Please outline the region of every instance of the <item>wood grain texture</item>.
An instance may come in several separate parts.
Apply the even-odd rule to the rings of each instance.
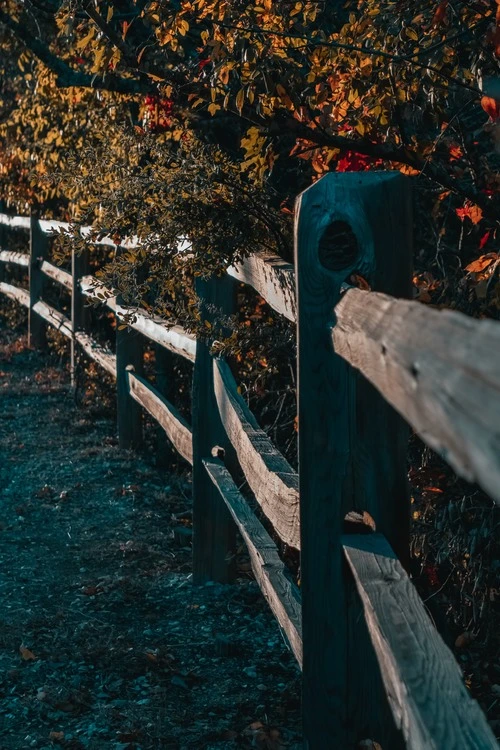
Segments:
[[[452,654],[435,629],[417,592],[386,539],[380,533],[366,536],[352,535],[342,537],[343,548],[361,598],[370,634],[378,659],[387,693],[396,722],[401,726],[409,750],[482,750],[499,748],[479,706],[470,697],[463,683],[463,675]]]
[[[207,474],[202,460],[210,457],[215,446],[225,449],[227,465],[232,467],[233,453],[221,421],[214,391],[213,359],[211,353],[211,340],[198,340],[193,375],[192,402],[193,455],[193,580],[197,585],[212,580],[229,583],[234,577],[234,553],[236,546],[235,525],[227,508]],[[196,279],[196,287],[201,322],[207,321],[211,327],[206,330],[214,331],[214,321],[232,313],[234,304],[234,284],[228,276],[218,278]]]
[[[88,357],[94,360],[110,374],[115,378],[117,374],[116,367],[116,355],[109,350],[100,345],[99,343],[92,339],[90,335],[82,331],[76,331],[74,334],[75,341],[79,344]]]
[[[47,239],[40,227],[40,223],[38,219],[32,216],[30,220],[30,254],[29,277],[30,301],[28,328],[28,337],[30,345],[39,348],[45,348],[47,344],[46,339],[46,327],[42,317],[38,316],[34,308],[37,302],[42,299],[45,282],[45,278],[41,271],[41,265],[47,255],[48,247]]]
[[[130,394],[135,401],[145,408],[164,430],[168,438],[181,456],[191,464],[193,463],[192,432],[190,427],[176,408],[149,383],[143,378],[131,371],[127,371]]]
[[[70,319],[56,309],[41,300],[40,300],[31,307],[35,313],[46,322],[65,336],[71,339],[73,335],[72,326]]]
[[[302,647],[300,595],[296,586],[292,583],[280,558],[275,544],[242,495],[238,490],[229,472],[220,461],[207,459],[203,462],[209,477],[220,493],[230,512],[240,532],[249,552],[252,566],[256,579],[269,605],[286,636],[299,665],[302,665]]]
[[[296,549],[300,548],[299,495],[298,490],[299,479],[297,474],[259,426],[245,402],[238,393],[236,383],[227,363],[221,359],[214,359],[214,388],[221,419],[228,438],[236,450],[238,460],[249,486],[262,510],[283,542]]]
[[[362,274],[373,287],[406,293],[410,279],[407,257],[400,266],[401,247],[411,247],[408,191],[403,177],[397,173],[366,173],[329,174],[300,195],[296,209],[295,266],[297,275],[299,458],[301,513],[301,570],[303,614],[303,720],[306,749],[321,750],[327,746],[347,748],[355,745],[363,736],[375,738],[384,747],[400,747],[390,714],[384,715],[383,687],[371,645],[360,629],[360,604],[344,574],[340,540],[346,513],[367,510],[390,539],[406,536],[409,516],[405,475],[405,445],[398,426],[393,436],[388,428],[396,423],[379,397],[334,350],[330,330],[342,286],[352,273]],[[337,234],[335,228],[350,227],[351,234]]]
[[[71,291],[72,287],[72,279],[71,274],[47,261],[43,261],[40,268],[41,272],[54,281],[60,284]]]
[[[24,289],[15,286],[6,282],[0,281],[0,292],[4,294],[13,300],[18,302],[28,308],[30,307],[30,296],[28,291]]]
[[[296,306],[295,275],[293,265],[274,255],[259,253],[250,256],[239,263],[227,269],[227,273],[234,278],[253,287],[267,302],[272,308],[293,322],[296,320]]]
[[[352,365],[360,370],[411,425],[424,441],[443,456],[459,475],[470,481],[477,481],[499,504],[500,500],[500,436],[498,430],[500,419],[500,324],[485,320],[478,321],[453,311],[438,311],[418,303],[394,299],[385,295],[350,289],[336,307],[337,321],[332,333],[335,350]]]
[[[30,259],[29,254],[6,250],[2,250],[0,253],[0,262],[6,263],[10,263],[25,267],[29,267]]]
[[[147,338],[174,353],[194,362],[196,354],[196,338],[179,326],[170,326],[159,317],[151,317],[124,305],[117,305],[116,300],[111,291],[91,275],[86,275],[80,281],[82,293],[91,298],[97,299],[103,302],[118,315],[122,318],[126,317],[130,327],[142,334]]]

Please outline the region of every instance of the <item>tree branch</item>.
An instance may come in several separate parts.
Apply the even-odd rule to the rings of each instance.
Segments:
[[[51,52],[48,46],[40,39],[32,36],[29,29],[13,20],[9,14],[0,9],[0,24],[4,25],[14,36],[56,75],[56,82],[58,87],[64,88],[72,86],[128,94],[148,93],[157,91],[157,86],[151,81],[134,78],[125,78],[114,74],[94,75],[75,70],[66,62]]]

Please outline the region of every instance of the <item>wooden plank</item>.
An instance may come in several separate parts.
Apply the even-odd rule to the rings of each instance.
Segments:
[[[18,302],[28,308],[30,307],[30,296],[28,291],[24,289],[17,287],[6,282],[0,281],[0,292],[4,294],[13,300]]]
[[[2,250],[0,253],[0,262],[14,264],[25,267],[29,267],[30,259],[29,254],[6,250]]]
[[[439,311],[418,303],[394,299],[385,295],[350,289],[335,309],[337,321],[332,333],[336,351],[368,378],[382,394],[405,418],[425,442],[442,455],[459,474],[469,481],[477,482],[500,504],[500,440],[498,436],[498,425],[500,421],[500,325],[493,321],[472,319],[453,311]]]
[[[117,317],[116,338],[117,395],[117,422],[119,446],[125,449],[135,449],[142,443],[142,413],[140,407],[131,396],[129,386],[128,372],[130,368],[140,375],[143,371],[143,343],[139,334],[127,327],[122,328],[122,323]]]
[[[30,228],[30,217],[11,216],[0,212],[0,225],[11,228],[19,228],[29,230]]]
[[[259,426],[245,402],[237,392],[237,386],[227,363],[221,359],[214,359],[214,388],[221,419],[229,439],[236,451],[239,463],[250,488],[254,494],[259,505],[279,536],[289,546],[299,550],[300,543],[299,495],[298,491],[299,479],[297,474]]]
[[[175,395],[176,388],[174,364],[175,356],[172,352],[157,343],[155,346],[155,385],[156,389],[166,400],[171,402]],[[171,449],[167,435],[162,427],[158,425],[156,440],[156,466],[163,468],[172,468],[174,455]]]
[[[116,355],[103,347],[86,333],[82,331],[77,331],[73,334],[75,339],[89,357],[98,363],[104,369],[116,379]]]
[[[41,271],[41,265],[47,254],[48,248],[48,244],[47,239],[41,230],[39,220],[33,216],[30,218],[30,255],[29,276],[30,302],[28,328],[28,338],[30,345],[39,348],[45,348],[47,344],[46,339],[46,326],[41,317],[34,311],[34,307],[38,301],[42,298],[44,286],[44,276]]]
[[[175,448],[186,461],[193,464],[192,432],[190,427],[175,407],[155,389],[153,385],[132,371],[127,371],[130,394],[135,401],[145,408],[160,425]]]
[[[70,319],[56,309],[41,300],[33,305],[32,310],[46,322],[67,337],[71,339],[73,335],[72,327]]]
[[[196,354],[196,338],[178,325],[170,326],[159,317],[152,317],[126,306],[117,304],[112,292],[93,276],[85,276],[81,281],[82,293],[89,297],[105,302],[107,306],[122,318],[126,317],[130,327],[139,332],[152,341],[174,353],[194,362]]]
[[[293,322],[296,320],[296,308],[295,275],[293,265],[274,255],[259,253],[250,256],[239,263],[227,269],[227,273],[234,278],[253,287],[267,302],[272,308]]]
[[[54,281],[60,284],[70,291],[72,287],[72,283],[71,274],[47,261],[43,261],[40,268],[41,272]]]
[[[410,281],[407,257],[400,249],[412,245],[408,190],[403,177],[396,173],[363,173],[329,174],[300,195],[297,206],[295,253],[298,309],[298,373],[299,463],[301,510],[301,584],[303,608],[303,722],[307,750],[322,750],[326,747],[350,747],[363,738],[358,731],[392,749],[401,745],[390,715],[384,716],[383,688],[372,648],[360,629],[359,604],[345,578],[340,540],[346,513],[367,510],[388,537],[400,541],[406,537],[409,516],[405,476],[405,457],[400,424],[392,436],[389,430],[395,418],[345,361],[336,355],[329,330],[333,322],[333,310],[345,281],[355,272],[365,277],[372,287],[406,291]],[[399,265],[402,255],[406,269]]]
[[[237,488],[229,472],[220,461],[207,459],[203,461],[206,471],[226,504],[249,551],[252,567],[257,581],[269,605],[285,634],[298,663],[302,664],[301,609],[299,591],[292,583],[280,558],[275,544]]]
[[[193,458],[193,582],[199,585],[210,580],[229,582],[234,576],[235,526],[230,514],[208,476],[202,461],[211,456],[215,446],[219,446],[226,451],[226,461],[232,462],[231,448],[221,421],[214,391],[213,365],[210,340],[201,340],[197,343],[193,377],[192,408]],[[211,325],[209,331],[220,330],[220,325],[214,321],[233,312],[234,296],[234,284],[228,276],[206,280],[197,279],[196,283],[201,321],[208,321]]]
[[[452,654],[435,629],[417,592],[386,539],[380,534],[365,535],[345,535],[342,540],[344,553],[354,577],[361,600],[373,645],[377,655],[387,693],[396,722],[402,728],[408,749],[415,750],[434,748],[438,750],[475,750],[497,749],[498,745],[479,706],[471,698],[463,683],[463,675]]]

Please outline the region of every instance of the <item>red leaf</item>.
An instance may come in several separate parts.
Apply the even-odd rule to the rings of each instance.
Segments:
[[[483,214],[481,208],[471,203],[466,203],[462,208],[458,208],[455,210],[456,214],[463,222],[465,218],[469,218],[473,224],[477,224],[481,221]]]
[[[487,243],[489,239],[491,232],[491,230],[489,230],[481,237],[479,245],[479,249],[483,249]]]
[[[494,122],[500,119],[500,102],[493,98],[488,96],[483,96],[480,101],[480,104],[484,111],[489,115],[490,119]]]
[[[441,0],[434,14],[431,24],[434,27],[438,26],[443,23],[446,17],[446,13],[448,5],[449,0]]]

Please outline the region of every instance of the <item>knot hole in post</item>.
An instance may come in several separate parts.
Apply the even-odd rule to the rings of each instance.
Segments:
[[[348,268],[354,265],[358,257],[359,251],[358,241],[351,227],[347,222],[340,220],[336,220],[327,226],[319,241],[318,252],[319,261],[324,268],[331,271],[340,271]]]

